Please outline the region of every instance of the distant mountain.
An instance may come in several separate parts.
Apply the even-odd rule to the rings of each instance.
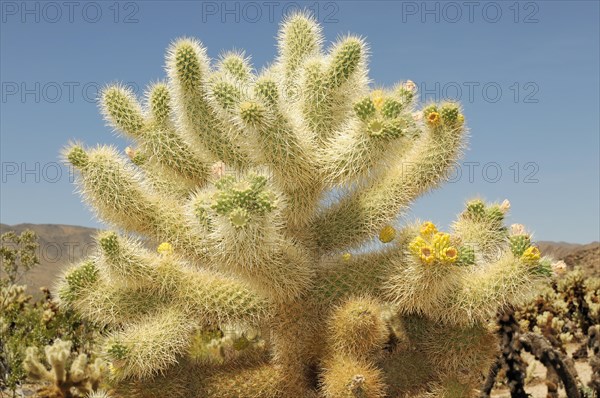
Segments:
[[[542,254],[551,256],[557,259],[562,260],[571,268],[577,266],[581,267],[590,275],[600,276],[600,242],[593,242],[585,245],[560,242],[555,242],[541,241],[537,243]]]
[[[22,283],[27,284],[30,294],[38,294],[39,287],[46,286],[51,287],[59,274],[68,264],[76,262],[83,257],[93,253],[96,245],[93,239],[98,230],[79,226],[51,224],[20,224],[11,226],[0,223],[0,234],[14,229],[18,234],[27,229],[31,229],[38,235],[40,246],[39,254],[40,265],[31,270]],[[590,274],[600,276],[600,241],[587,244],[576,244],[561,242],[541,241],[537,243],[542,253],[565,261],[570,268],[577,265],[581,266]]]
[[[14,231],[18,234],[28,229],[33,231],[37,234],[39,246],[38,255],[40,264],[27,273],[24,279],[19,283],[28,285],[28,292],[35,296],[39,296],[39,288],[43,286],[52,287],[55,279],[67,265],[75,262],[93,252],[96,245],[93,238],[97,231],[96,229],[78,226],[51,224],[24,224],[12,225],[0,224],[0,233]]]

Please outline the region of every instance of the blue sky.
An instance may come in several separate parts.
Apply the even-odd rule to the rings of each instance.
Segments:
[[[524,222],[534,233],[535,239],[586,242],[600,239],[599,94],[600,90],[599,37],[599,1],[427,1],[326,1],[294,2],[260,1],[239,2],[147,1],[43,2],[2,1],[0,42],[1,118],[1,180],[0,222],[10,224],[26,222],[100,226],[74,191],[70,169],[58,166],[60,149],[72,138],[89,144],[112,143],[123,149],[128,143],[112,134],[99,115],[94,99],[98,88],[114,80],[129,83],[141,94],[147,83],[164,78],[164,50],[175,37],[196,36],[207,46],[211,57],[231,48],[245,49],[257,68],[269,62],[275,54],[275,37],[282,14],[299,6],[311,8],[322,22],[328,42],[349,31],[364,36],[371,45],[370,76],[379,85],[390,85],[400,80],[412,79],[420,87],[423,101],[446,98],[461,99],[472,135],[469,149],[460,165],[460,174],[442,188],[419,200],[409,215],[448,225],[467,199],[478,195],[490,200],[511,199],[512,207],[510,222]]]

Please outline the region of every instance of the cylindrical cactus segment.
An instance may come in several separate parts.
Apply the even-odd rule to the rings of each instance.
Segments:
[[[107,121],[109,121],[114,128],[126,134],[127,136],[136,138],[143,134],[143,130],[145,125],[142,109],[139,103],[131,89],[120,85],[116,85],[105,88],[101,95],[101,107]]]

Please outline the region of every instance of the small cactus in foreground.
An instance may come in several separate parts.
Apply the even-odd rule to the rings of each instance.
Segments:
[[[26,352],[26,357],[23,365],[30,380],[49,384],[42,387],[37,391],[37,396],[44,398],[63,398],[82,397],[99,389],[100,384],[106,373],[107,365],[102,359],[98,358],[90,363],[87,354],[81,354],[74,356],[71,352],[71,342],[58,339],[52,344],[45,347],[45,358],[50,368],[39,359],[37,347],[29,347]]]
[[[510,204],[488,204],[481,200],[471,201],[447,233],[430,222],[396,226],[397,219],[415,199],[437,187],[449,174],[466,145],[465,119],[459,105],[450,101],[417,107],[414,82],[402,82],[390,89],[371,88],[367,69],[368,47],[356,36],[344,36],[326,52],[321,29],[310,16],[300,13],[285,19],[279,34],[279,54],[274,63],[257,74],[243,53],[225,53],[214,66],[200,42],[186,38],[175,41],[167,52],[167,82],[150,86],[145,106],[120,84],[105,88],[101,97],[102,111],[112,127],[135,142],[127,157],[111,146],[88,148],[76,143],[66,149],[66,157],[79,171],[78,183],[82,195],[102,219],[121,232],[101,232],[98,253],[67,270],[58,287],[62,304],[108,329],[103,352],[111,360],[114,391],[126,397],[232,397],[249,398],[362,397],[473,397],[481,375],[494,357],[491,331],[486,326],[499,309],[530,295],[536,283],[546,278],[547,265],[527,235],[514,239],[503,221]],[[233,341],[212,332],[235,329]],[[260,330],[260,336],[250,340],[250,330]],[[146,237],[145,245],[133,235]]]

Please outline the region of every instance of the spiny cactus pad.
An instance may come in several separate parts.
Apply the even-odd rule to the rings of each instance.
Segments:
[[[124,397],[233,397],[244,398],[365,397],[470,397],[493,356],[487,325],[499,308],[526,297],[544,276],[544,261],[527,236],[511,236],[503,223],[509,204],[486,204],[483,200],[470,201],[449,232],[442,232],[431,222],[398,226],[398,218],[415,199],[437,187],[449,174],[467,142],[463,115],[458,103],[417,105],[414,82],[401,82],[391,89],[373,88],[368,77],[366,42],[355,36],[343,37],[325,52],[321,29],[312,17],[298,12],[281,23],[277,59],[258,74],[242,52],[226,53],[214,64],[199,41],[188,38],[176,40],[167,51],[167,80],[149,87],[145,105],[119,84],[105,89],[101,98],[103,112],[112,127],[136,142],[127,159],[114,147],[72,145],[65,156],[79,171],[78,182],[83,198],[114,231],[99,234],[99,252],[66,272],[59,288],[61,302],[108,329],[104,351],[112,363],[114,392]]]

